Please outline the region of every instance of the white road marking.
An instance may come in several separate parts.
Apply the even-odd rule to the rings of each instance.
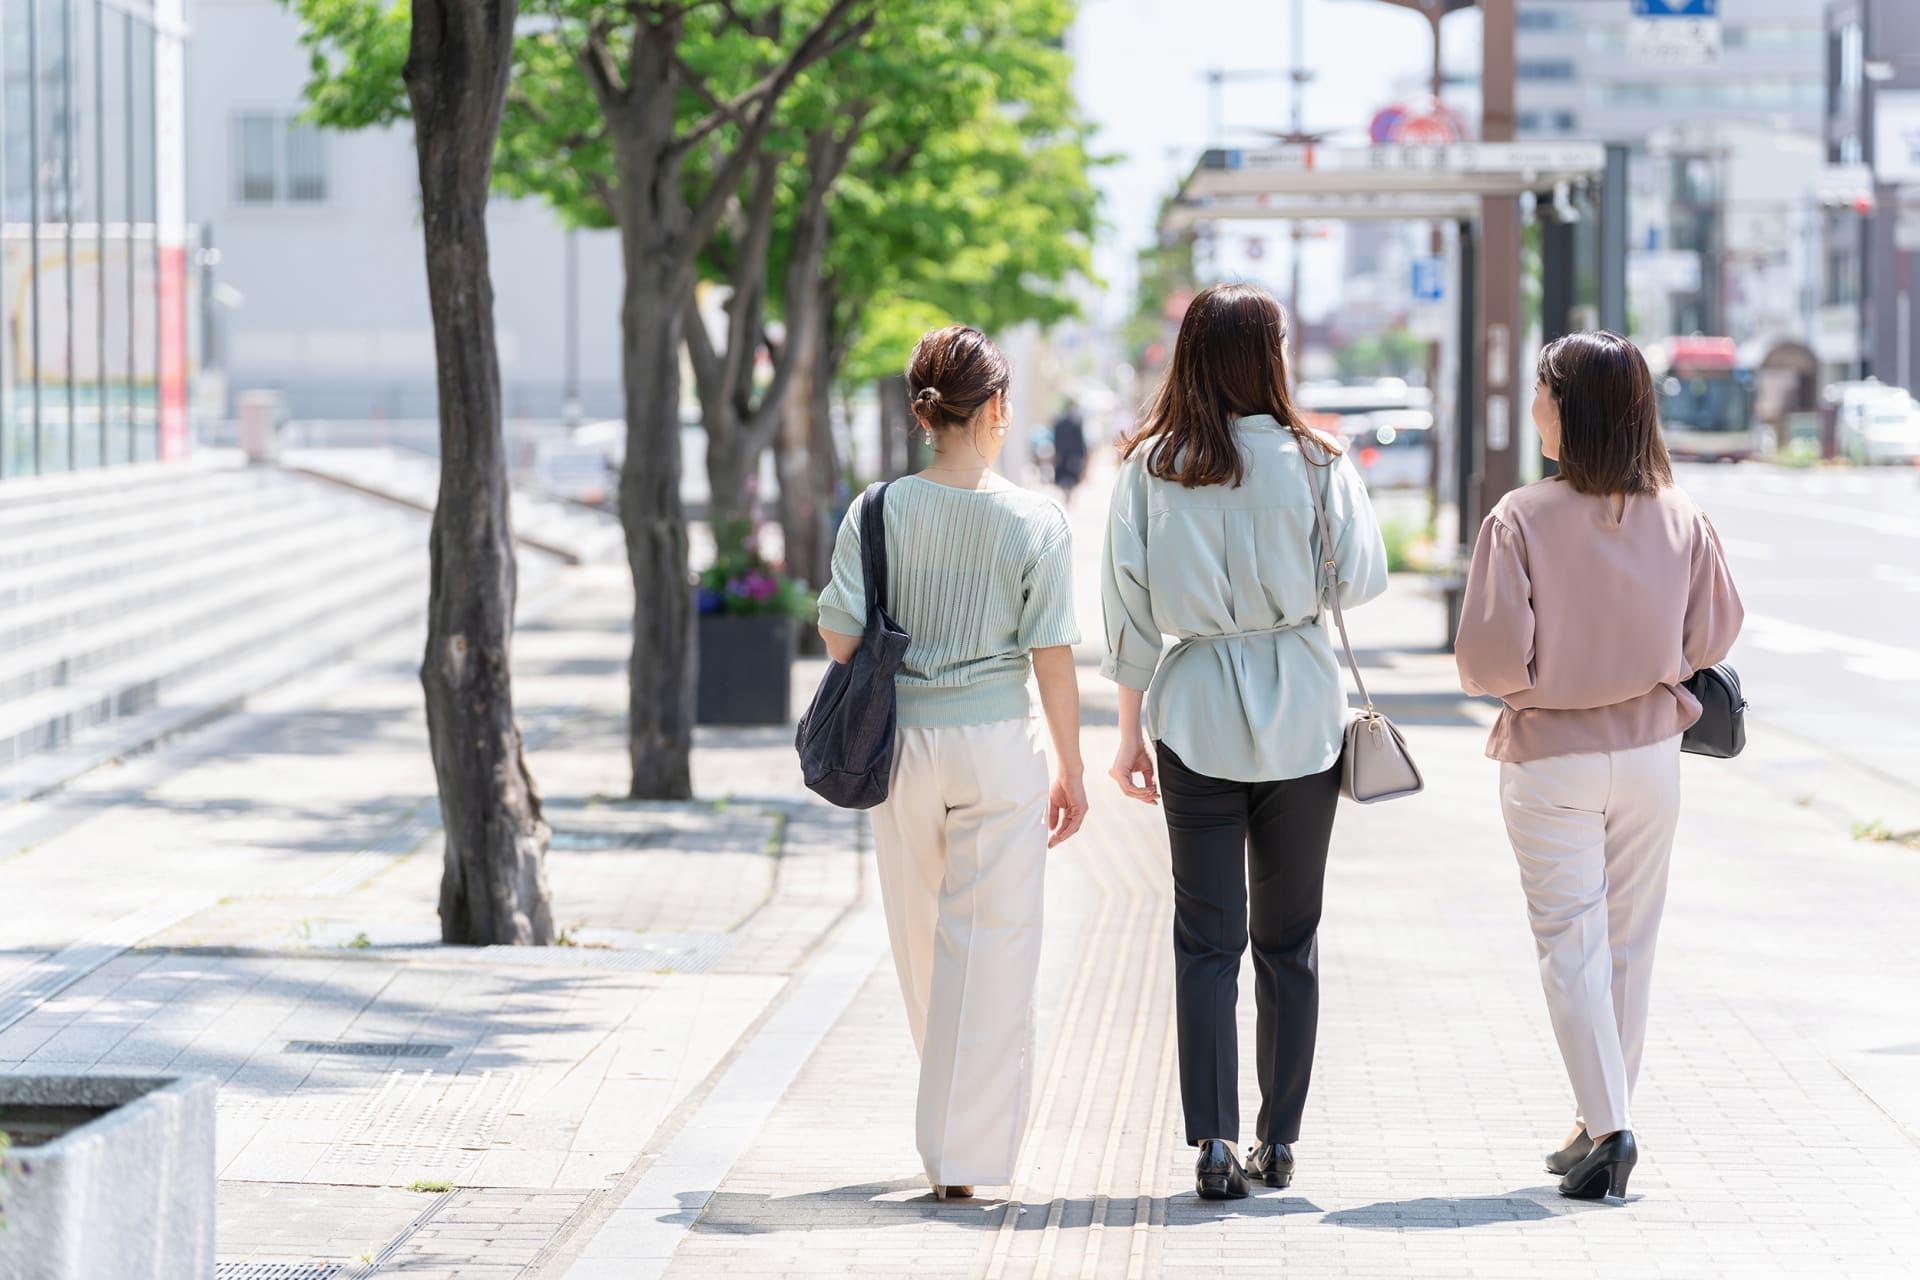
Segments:
[[[1806,500],[1783,501],[1777,498],[1741,490],[1730,490],[1714,494],[1714,504],[1747,508],[1751,510],[1776,512],[1853,526],[1889,536],[1920,539],[1920,519],[1866,510],[1849,509]]]
[[[1842,657],[1842,666],[1849,672],[1893,683],[1920,682],[1920,648],[1903,647],[1834,632],[1779,618],[1748,614],[1741,638],[1744,642],[1772,652],[1790,654],[1834,653]]]

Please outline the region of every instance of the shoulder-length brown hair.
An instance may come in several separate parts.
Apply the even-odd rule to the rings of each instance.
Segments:
[[[1224,484],[1238,486],[1244,479],[1246,460],[1232,429],[1236,418],[1269,414],[1304,442],[1311,438],[1321,449],[1304,451],[1311,462],[1318,452],[1338,453],[1340,447],[1311,432],[1294,408],[1287,390],[1286,319],[1278,303],[1264,289],[1242,283],[1209,286],[1194,298],[1183,317],[1167,373],[1146,410],[1140,427],[1122,445],[1122,456],[1129,458],[1143,448],[1149,449],[1146,465],[1151,475],[1192,488]]]
[[[1654,382],[1642,353],[1627,339],[1609,331],[1571,333],[1544,346],[1537,361],[1537,380],[1557,405],[1561,430],[1558,466],[1568,485],[1581,494],[1652,494],[1673,484],[1673,472],[1661,428]]]

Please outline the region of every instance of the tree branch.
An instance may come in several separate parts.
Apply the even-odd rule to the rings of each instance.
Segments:
[[[695,296],[689,293],[685,306],[684,322],[685,342],[699,395],[704,407],[713,403],[713,398],[724,393],[722,356],[716,350]],[[710,433],[714,430],[714,415],[703,413]]]
[[[742,135],[722,166],[717,167],[707,194],[692,212],[688,233],[695,243],[704,242],[717,224],[731,193],[736,190],[770,129],[779,100],[806,68],[862,37],[871,29],[875,16],[869,10],[835,33],[835,29],[854,9],[863,7],[871,0],[835,0],[830,10],[812,27],[781,66],[735,103],[755,102],[754,111],[742,123]],[[675,145],[684,147],[685,139]]]

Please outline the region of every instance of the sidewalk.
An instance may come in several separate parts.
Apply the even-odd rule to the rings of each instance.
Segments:
[[[711,1195],[690,1171],[679,1198],[613,1211],[571,1238],[542,1276],[592,1277],[1194,1277],[1252,1270],[1295,1278],[1579,1275],[1908,1277],[1920,1252],[1920,1217],[1907,1190],[1920,1169],[1920,944],[1907,909],[1920,887],[1920,860],[1910,851],[1854,842],[1844,826],[1783,796],[1768,774],[1738,762],[1687,761],[1688,812],[1679,843],[1649,1058],[1637,1109],[1645,1155],[1626,1206],[1563,1200],[1539,1164],[1572,1110],[1548,1024],[1522,901],[1495,802],[1495,767],[1480,754],[1491,711],[1456,694],[1451,659],[1435,652],[1440,606],[1404,588],[1352,619],[1377,699],[1412,735],[1430,786],[1417,800],[1342,809],[1322,935],[1323,1007],[1315,1090],[1294,1188],[1222,1206],[1191,1195],[1191,1152],[1182,1145],[1171,1025],[1170,897],[1159,812],[1126,802],[1099,777],[1113,755],[1115,700],[1083,651],[1093,816],[1049,864],[1048,931],[1039,992],[1043,1053],[1035,1124],[1010,1199],[941,1206],[927,1196],[911,1133],[914,1059],[890,964],[877,954],[863,986]],[[1092,503],[1078,512],[1082,619],[1098,619]],[[1251,970],[1241,1010],[1250,1086]]]
[[[675,1110],[708,1091],[711,1076],[861,892],[863,829],[854,817],[808,801],[792,777],[790,731],[701,731],[695,765],[703,801],[680,805],[625,802],[624,705],[628,593],[622,568],[570,569],[570,593],[518,631],[515,695],[554,836],[549,872],[566,946],[542,949],[440,947],[436,914],[441,849],[417,683],[417,637],[401,636],[349,666],[275,691],[212,730],[86,778],[43,802],[8,811],[0,828],[0,900],[10,904],[0,965],[0,1070],[208,1072],[220,1079],[220,1253],[223,1277],[374,1274],[518,1276],[578,1212],[627,1173]]]
[[[568,570],[580,589],[520,629],[515,690],[556,839],[549,875],[573,947],[476,951],[439,948],[433,913],[439,859],[412,638],[265,699],[244,715],[0,820],[0,901],[12,904],[0,953],[0,1070],[207,1070],[221,1077],[221,1278],[364,1277],[1187,1277],[1245,1268],[1311,1277],[1911,1275],[1920,1249],[1920,934],[1913,927],[1920,853],[1852,840],[1846,825],[1781,785],[1772,765],[1692,760],[1637,1122],[1645,1153],[1626,1206],[1579,1205],[1559,1198],[1538,1163],[1570,1112],[1482,742],[1489,709],[1456,695],[1436,605],[1405,585],[1351,619],[1377,700],[1408,730],[1430,785],[1418,799],[1341,810],[1321,941],[1323,1004],[1315,1088],[1294,1188],[1223,1205],[1195,1200],[1180,1125],[1171,1025],[1170,901],[1160,813],[1125,801],[1103,778],[1116,743],[1113,690],[1096,676],[1098,507],[1090,488],[1076,513],[1092,817],[1050,860],[1036,1118],[1010,1199],[941,1206],[928,1198],[912,1138],[914,1058],[865,861],[865,821],[804,799],[786,731],[701,733],[694,806],[622,803],[626,593],[620,570]],[[1241,1034],[1251,1067],[1251,975]]]

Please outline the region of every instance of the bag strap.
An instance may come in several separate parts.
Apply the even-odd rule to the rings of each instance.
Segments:
[[[1308,458],[1303,444],[1302,455],[1308,466],[1307,482],[1313,496],[1320,541],[1323,601],[1330,606],[1339,633],[1347,664],[1364,703],[1366,715],[1371,719],[1377,715],[1361,674],[1350,640],[1339,597],[1338,568],[1330,522],[1323,494],[1313,478],[1314,472],[1321,469]],[[1330,485],[1332,467],[1337,464],[1337,456],[1328,449],[1329,461],[1326,468]]]
[[[880,611],[886,611],[888,571],[884,518],[884,496],[890,482],[880,481],[870,486],[864,497],[861,516],[861,541],[866,623],[869,630],[876,625],[876,605]]]

